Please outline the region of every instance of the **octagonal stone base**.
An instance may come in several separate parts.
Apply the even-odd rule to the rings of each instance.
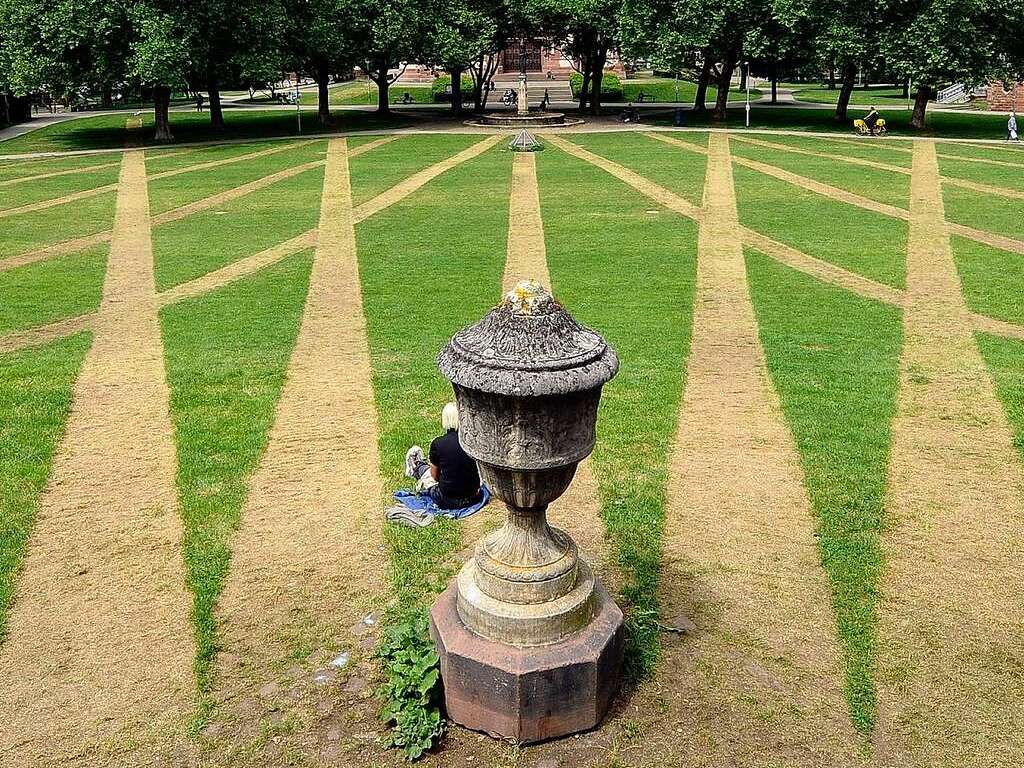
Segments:
[[[457,612],[457,586],[454,581],[431,608],[431,632],[439,653],[448,717],[464,727],[522,743],[535,742],[588,730],[598,725],[606,714],[620,682],[624,642],[622,612],[600,584],[594,585],[595,617],[582,631],[562,641],[541,647],[519,648],[484,639],[466,628]]]

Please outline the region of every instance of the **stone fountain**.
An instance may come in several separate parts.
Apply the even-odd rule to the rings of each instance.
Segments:
[[[567,532],[549,526],[545,511],[568,489],[579,463],[593,451],[597,411],[603,385],[617,373],[618,357],[599,334],[581,325],[536,282],[519,283],[483,320],[458,332],[438,355],[439,369],[453,384],[460,420],[460,442],[478,464],[483,480],[508,509],[505,524],[479,542],[473,555],[431,610],[431,630],[439,652],[449,718],[467,727],[519,742],[539,741],[592,728],[602,720],[618,687],[623,651],[623,615],[596,578]]]

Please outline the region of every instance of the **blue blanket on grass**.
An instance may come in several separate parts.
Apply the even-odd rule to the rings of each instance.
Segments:
[[[410,509],[430,516],[445,516],[456,519],[461,519],[473,515],[489,503],[491,494],[487,486],[483,485],[481,489],[481,500],[472,506],[459,509],[442,509],[437,506],[428,494],[402,489],[394,492],[393,497],[397,502]]]

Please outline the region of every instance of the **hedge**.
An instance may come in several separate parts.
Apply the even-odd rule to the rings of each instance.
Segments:
[[[448,74],[437,77],[433,82],[431,88],[433,102],[450,101],[450,94],[446,94],[446,89],[451,85],[451,78]],[[461,89],[464,99],[468,98],[471,99],[473,95],[473,80],[471,76],[463,75],[461,82]]]
[[[605,72],[602,77],[601,94],[602,101],[623,101],[623,89],[622,84],[618,76],[611,72]],[[581,88],[582,90],[583,76],[579,73],[574,73],[568,78],[574,99],[578,99]]]

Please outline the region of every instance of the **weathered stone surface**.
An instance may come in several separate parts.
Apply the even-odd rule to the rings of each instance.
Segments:
[[[603,385],[618,371],[618,358],[599,334],[578,324],[539,283],[522,281],[483,320],[457,333],[438,357],[439,370],[452,381],[459,412],[461,445],[477,462],[483,479],[509,509],[504,527],[486,536],[432,612],[432,627],[442,661],[442,671],[451,718],[469,727],[521,741],[536,741],[594,727],[602,717],[617,686],[622,653],[622,614],[591,574],[568,533],[551,529],[546,520],[547,506],[566,491],[578,465],[594,448],[597,410]]]
[[[442,595],[431,610],[431,632],[439,651],[448,717],[465,727],[523,743],[540,741],[594,728],[601,723],[619,686],[623,649],[623,614],[600,584],[595,589],[596,613],[590,624],[580,632],[556,644],[531,648],[519,648],[488,640],[471,632],[461,621],[456,607],[457,589],[453,583]]]

